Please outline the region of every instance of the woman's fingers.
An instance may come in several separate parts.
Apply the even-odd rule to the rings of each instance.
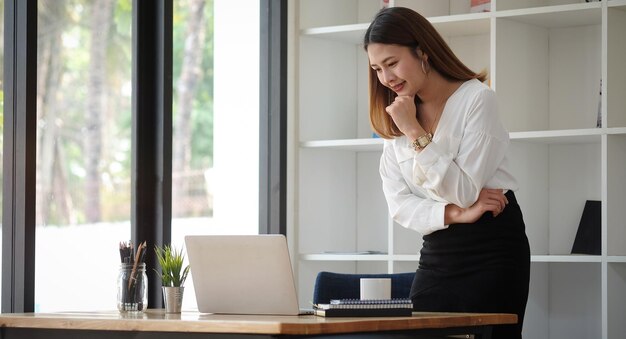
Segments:
[[[414,101],[414,97],[408,96],[397,96],[394,100],[390,105],[386,107],[386,111],[393,120],[396,125],[402,133],[406,133],[413,128],[418,124],[415,113],[416,109]]]
[[[501,213],[505,208],[508,203],[508,200],[501,189],[483,189],[480,194],[479,198],[484,204],[484,208],[488,211],[492,212],[493,216],[495,217]]]

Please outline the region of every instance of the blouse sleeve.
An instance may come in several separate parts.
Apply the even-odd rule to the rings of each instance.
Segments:
[[[382,180],[383,191],[388,205],[389,212],[393,220],[403,226],[414,230],[424,235],[428,234],[441,229],[448,228],[444,223],[444,212],[446,203],[420,197],[412,193],[401,173],[393,147],[390,142],[385,141],[379,169]]]
[[[480,191],[494,175],[502,162],[509,144],[508,133],[501,123],[497,113],[497,105],[494,91],[486,89],[473,96],[466,105],[462,105],[457,109],[466,109],[467,113],[459,115],[459,119],[464,119],[461,130],[458,154],[453,154],[439,146],[434,142],[415,155],[413,164],[414,174],[420,172],[425,175],[413,175],[416,184],[449,202],[463,208],[471,206],[478,198]]]

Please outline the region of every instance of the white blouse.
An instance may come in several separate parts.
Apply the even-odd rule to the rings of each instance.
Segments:
[[[424,235],[449,227],[444,222],[444,212],[446,204],[453,204],[465,208],[471,206],[477,199],[482,188],[500,188],[506,190],[518,190],[518,185],[510,170],[510,165],[506,155],[509,144],[509,136],[498,115],[495,92],[478,80],[474,79],[463,83],[447,100],[431,143],[419,153],[410,147],[411,142],[404,136],[385,141],[380,163],[380,172],[384,192],[392,219],[403,226],[415,230]]]

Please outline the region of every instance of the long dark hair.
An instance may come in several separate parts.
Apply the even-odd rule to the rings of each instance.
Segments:
[[[399,45],[409,47],[414,55],[419,58],[418,49],[428,56],[428,65],[449,81],[466,81],[471,79],[486,80],[486,72],[476,73],[471,70],[460,61],[452,51],[444,40],[428,20],[413,10],[401,7],[391,7],[382,10],[376,15],[367,30],[363,39],[364,48],[367,52],[369,44],[375,43]],[[395,93],[379,82],[376,71],[369,67],[370,122],[375,132],[383,138],[391,138],[402,134],[388,114],[384,110],[395,99]],[[416,96],[416,103],[419,104],[419,100]]]

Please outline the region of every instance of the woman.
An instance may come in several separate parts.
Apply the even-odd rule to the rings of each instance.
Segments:
[[[365,34],[364,45],[370,64],[370,118],[373,129],[385,140],[380,165],[383,188],[391,215],[397,223],[422,233],[424,242],[411,292],[415,310],[424,311],[489,312],[517,313],[519,324],[496,326],[492,338],[521,338],[522,325],[528,294],[530,253],[521,211],[512,192],[518,188],[506,155],[510,139],[498,116],[495,93],[485,84],[486,74],[472,72],[457,58],[431,24],[424,17],[409,9],[396,7],[385,9],[378,13]]]

